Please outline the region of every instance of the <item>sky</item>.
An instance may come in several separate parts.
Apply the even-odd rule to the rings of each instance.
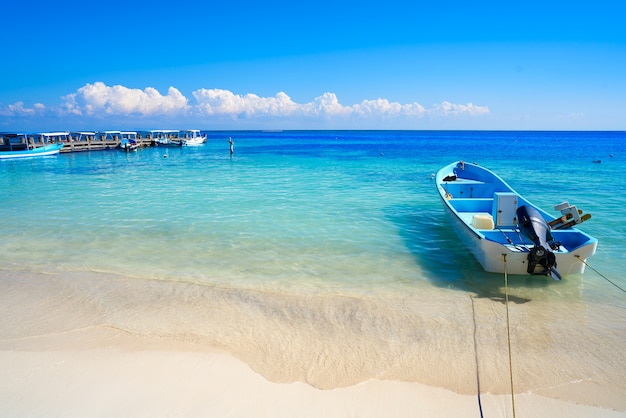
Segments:
[[[397,1],[318,0],[309,2],[275,0],[253,1],[160,1],[109,0],[105,2],[12,0],[2,5],[3,29],[0,35],[0,131],[196,129],[209,130],[283,129],[540,130],[626,130],[626,4],[621,0],[571,1]]]

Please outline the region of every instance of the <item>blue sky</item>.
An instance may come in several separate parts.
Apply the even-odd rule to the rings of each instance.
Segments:
[[[0,67],[0,130],[28,131],[179,128],[216,129],[475,129],[626,130],[626,6],[620,1],[528,1],[524,2],[480,1],[319,1],[307,3],[290,1],[178,2],[115,0],[100,3],[67,1],[45,2],[37,0],[2,5],[4,26],[0,39],[3,63]]]

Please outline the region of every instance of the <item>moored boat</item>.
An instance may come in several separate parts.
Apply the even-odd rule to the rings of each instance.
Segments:
[[[184,140],[186,141],[186,145],[191,146],[201,145],[205,143],[207,138],[206,134],[204,135],[201,134],[200,130],[196,130],[192,129],[193,130],[186,130],[182,132]]]
[[[124,132],[120,132],[120,141],[119,148],[127,152],[135,151],[139,148],[139,144],[137,140],[137,132],[126,131]]]
[[[459,161],[442,168],[435,176],[436,186],[447,216],[460,239],[487,272],[517,274],[548,275],[556,279],[569,274],[583,274],[585,267],[584,261],[595,253],[598,241],[575,226],[590,218],[590,214],[585,214],[565,201],[554,208],[561,213],[557,216],[553,216],[534,205],[520,195],[498,176],[489,170],[476,164],[470,164]]]
[[[67,139],[68,132],[62,132],[58,133],[52,133],[38,134],[36,142],[35,135],[31,136],[24,133],[8,133],[0,135],[0,159],[11,159],[28,158],[49,156],[58,154],[64,145],[63,141]]]
[[[187,146],[187,141],[179,136],[180,132],[179,130],[150,130],[150,136],[155,146],[176,147]]]

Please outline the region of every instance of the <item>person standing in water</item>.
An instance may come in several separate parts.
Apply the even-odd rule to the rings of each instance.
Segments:
[[[234,143],[231,137],[229,137],[230,152],[231,156],[234,152]]]

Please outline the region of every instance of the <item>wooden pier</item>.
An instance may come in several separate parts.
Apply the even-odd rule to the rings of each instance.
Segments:
[[[64,153],[86,151],[91,151],[108,150],[118,148],[122,142],[122,138],[116,137],[111,138],[102,136],[103,137],[93,136],[78,137],[71,135],[66,141],[59,141],[65,145],[60,152]],[[136,139],[137,144],[142,147],[147,146],[154,146],[155,144],[154,139],[147,137],[138,137]]]
[[[118,148],[123,141],[129,139],[120,133],[110,131],[101,133],[85,132],[63,132],[36,134],[22,134],[0,133],[0,151],[33,149],[56,143],[65,145],[60,152],[67,153],[85,151],[90,151],[109,150]],[[142,135],[137,134],[131,138],[141,147],[152,146],[156,145],[155,140],[150,133]]]
[[[72,132],[68,131],[37,133],[0,133],[0,151],[11,151],[30,150],[53,144],[64,144],[61,153],[68,153],[86,151],[110,150],[122,147],[126,150],[158,145],[177,146],[183,146],[189,144],[197,145],[206,142],[207,135],[201,135],[200,130],[193,129],[189,130],[162,130],[140,131],[106,131],[88,132],[82,131]],[[127,145],[132,143],[132,149]]]

